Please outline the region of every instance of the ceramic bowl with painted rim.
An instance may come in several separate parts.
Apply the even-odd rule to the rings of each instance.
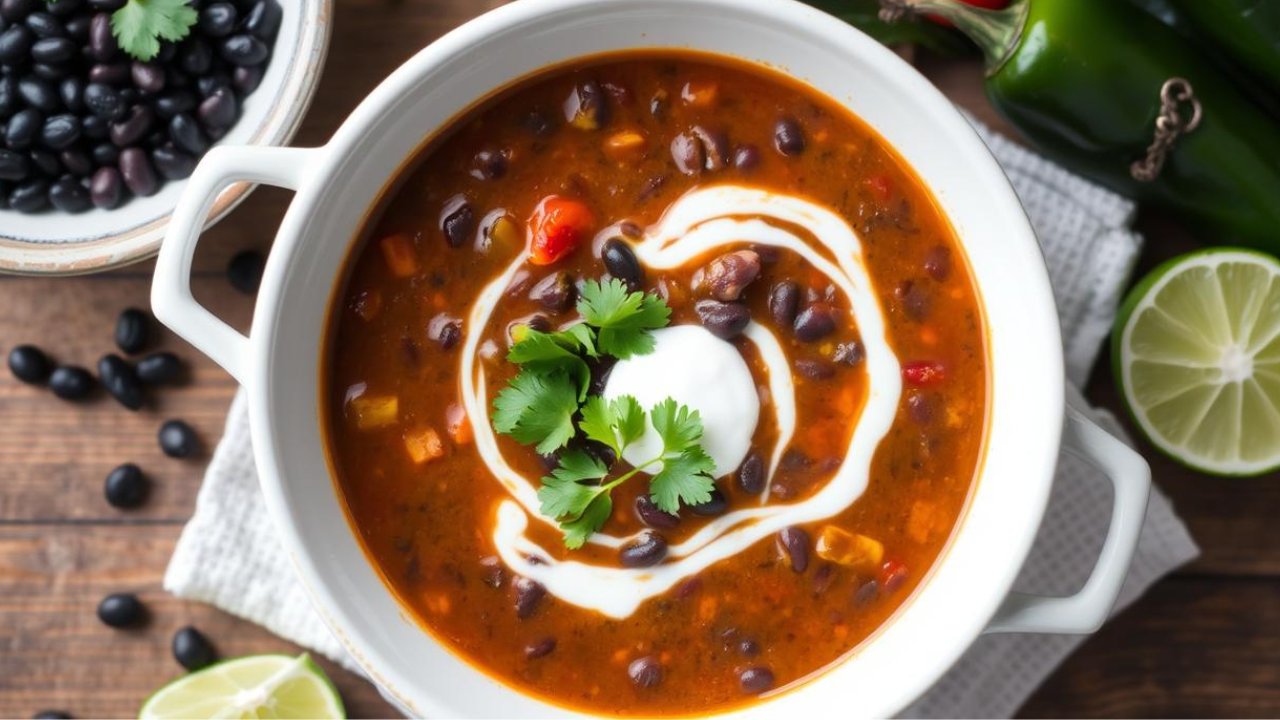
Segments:
[[[69,214],[51,209],[31,215],[0,208],[0,273],[28,275],[72,275],[99,272],[154,257],[165,234],[173,210],[188,181],[167,181],[153,197],[133,197],[116,209]],[[267,70],[259,87],[242,101],[240,118],[218,145],[284,146],[293,138],[311,102],[321,74],[329,42],[333,8],[333,0],[282,0],[283,18]],[[239,183],[221,190],[206,221],[206,228],[225,216],[251,192],[253,184]]]

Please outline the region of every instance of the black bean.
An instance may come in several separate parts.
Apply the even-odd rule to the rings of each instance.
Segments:
[[[771,316],[776,324],[783,327],[791,325],[795,321],[798,310],[800,298],[800,289],[798,284],[789,280],[776,283],[771,289],[768,300],[768,304]]]
[[[150,338],[151,324],[149,314],[137,308],[128,308],[121,312],[117,320],[114,333],[115,342],[121,351],[131,355],[139,353],[146,347]]]
[[[572,277],[565,271],[557,271],[543,278],[532,287],[528,296],[547,310],[556,313],[565,311],[574,303],[576,290]]]
[[[868,604],[874,600],[879,596],[879,588],[878,583],[874,580],[869,580],[855,589],[853,593],[852,600],[853,604],[860,607]]]
[[[89,114],[82,117],[81,121],[82,125],[82,132],[85,137],[97,140],[101,140],[106,139],[109,135],[110,122],[108,120],[93,114]]]
[[[66,37],[67,33],[63,23],[51,14],[44,12],[35,12],[25,18],[24,23],[33,33],[36,38],[41,39]]]
[[[805,358],[796,361],[796,369],[799,374],[811,380],[820,381],[831,379],[835,374],[835,368],[829,363],[823,360]]]
[[[503,152],[490,149],[481,149],[474,157],[469,175],[483,181],[498,179],[505,175],[508,165],[508,158]]]
[[[710,129],[699,125],[693,127],[690,132],[702,147],[703,169],[710,171],[717,171],[725,168],[730,163],[728,141],[723,131],[718,129]]]
[[[722,339],[728,340],[740,334],[750,322],[750,313],[746,306],[739,303],[725,303],[714,300],[700,300],[695,305],[695,311],[701,323],[713,334]]]
[[[644,656],[634,659],[627,667],[628,676],[635,686],[642,689],[652,688],[660,684],[663,678],[663,669],[661,664],[655,656]]]
[[[196,156],[201,156],[208,149],[209,141],[202,132],[197,122],[189,115],[185,113],[179,113],[171,118],[168,129],[170,137],[177,147]]]
[[[602,249],[602,260],[610,275],[635,287],[642,283],[644,276],[643,269],[630,244],[624,239],[616,237],[606,241]]]
[[[54,85],[46,81],[33,77],[25,77],[18,80],[18,89],[20,97],[31,107],[35,108],[44,113],[49,113],[55,111],[60,103],[59,95]]]
[[[88,191],[79,179],[67,174],[52,184],[49,190],[49,201],[57,210],[67,213],[79,213],[87,211],[93,207]]]
[[[123,198],[123,182],[119,171],[114,167],[101,167],[93,175],[90,182],[90,198],[95,207],[103,209],[112,209],[118,206]]]
[[[228,37],[220,43],[219,54],[224,60],[237,66],[256,66],[264,63],[269,54],[269,47],[255,36],[245,34]]]
[[[861,363],[865,357],[864,349],[859,341],[851,341],[849,342],[837,344],[833,354],[833,361],[839,364],[850,366],[855,366]]]
[[[31,170],[30,164],[26,157],[16,152],[0,149],[0,181],[20,181],[27,177]]]
[[[199,20],[199,30],[208,37],[219,38],[227,36],[234,30],[238,17],[238,13],[234,5],[226,2],[218,2],[206,6],[200,11]]]
[[[85,369],[74,366],[60,366],[54,369],[49,379],[49,385],[54,395],[62,399],[74,401],[84,399],[92,393],[96,384],[92,375]]]
[[[21,104],[21,99],[18,93],[17,84],[17,79],[12,75],[0,75],[0,121],[7,120],[12,114],[18,110]]]
[[[816,302],[811,304],[798,314],[794,322],[793,327],[796,338],[803,342],[813,342],[829,335],[836,329],[835,312],[831,306],[825,303]]]
[[[122,509],[129,509],[141,506],[147,498],[149,487],[147,480],[138,466],[132,463],[126,463],[113,469],[106,477],[104,485],[104,494],[107,501],[111,506]]]
[[[115,165],[118,161],[120,149],[113,144],[109,142],[95,144],[91,151],[92,160],[97,166]]]
[[[535,642],[526,645],[524,649],[526,659],[537,659],[548,655],[555,650],[557,643],[556,638],[544,638]]]
[[[79,42],[84,43],[88,41],[91,16],[85,15],[79,15],[67,19],[64,25],[67,35]]]
[[[32,716],[33,720],[70,720],[73,716],[66,711],[55,709],[45,709],[37,712]]]
[[[268,43],[274,40],[280,28],[283,15],[282,8],[276,0],[258,0],[252,7],[246,19],[244,27],[250,33],[257,38]]]
[[[54,150],[61,150],[69,146],[78,140],[81,134],[81,125],[78,117],[71,114],[53,115],[45,121],[41,133],[41,142],[47,147]]]
[[[135,105],[124,119],[111,125],[110,136],[111,142],[122,149],[136,144],[144,138],[152,128],[155,121],[155,115],[151,108],[145,105]]]
[[[162,425],[158,433],[158,441],[161,449],[167,456],[175,458],[184,458],[195,454],[199,448],[199,441],[193,429],[182,420],[168,420]]]
[[[661,511],[647,494],[637,495],[634,505],[635,512],[640,521],[651,528],[670,529],[680,525],[680,516]]]
[[[30,384],[42,384],[48,380],[52,367],[52,363],[44,352],[32,345],[22,345],[12,348],[8,356],[8,366],[13,375],[22,382]]]
[[[743,692],[750,694],[760,694],[772,688],[775,682],[774,675],[768,667],[756,666],[742,671],[739,677],[740,686]]]
[[[470,205],[462,195],[456,195],[444,204],[440,219],[440,227],[451,247],[460,248],[472,237],[475,229],[475,218],[474,213]]]
[[[638,540],[621,548],[619,552],[619,559],[622,567],[633,568],[650,567],[662,561],[666,556],[668,547],[665,538],[655,532],[645,532]]]
[[[31,147],[39,136],[44,120],[42,114],[34,108],[27,108],[14,114],[9,120],[5,134],[6,143],[10,149],[21,150]]]
[[[259,252],[252,250],[245,250],[235,255],[228,264],[226,274],[228,282],[237,290],[247,295],[252,295],[256,293],[260,284],[265,265],[265,257]]]
[[[689,507],[690,511],[699,516],[706,517],[712,517],[722,515],[728,508],[728,502],[723,493],[717,488],[711,491],[709,500],[699,505],[694,505]]]
[[[135,595],[128,593],[114,593],[103,598],[97,608],[97,615],[100,621],[107,626],[120,629],[138,626],[146,619],[146,612],[144,607]]]
[[[168,119],[178,114],[189,112],[197,107],[197,100],[195,95],[189,91],[183,90],[169,93],[158,98],[154,104],[155,112],[162,118]]]
[[[46,177],[54,178],[62,174],[62,167],[57,155],[54,153],[42,148],[32,148],[28,153],[28,157],[35,168]]]
[[[34,12],[44,4],[38,0],[3,0],[0,4],[0,17],[15,22],[20,21],[32,12]]]
[[[522,620],[528,618],[535,612],[546,593],[545,587],[535,581],[522,577],[518,577],[514,580],[515,598],[514,605],[517,617]]]
[[[948,247],[939,245],[930,249],[926,254],[923,266],[927,274],[938,282],[943,282],[949,277],[951,269],[951,252]]]
[[[265,73],[263,66],[255,66],[251,67],[237,66],[232,73],[232,82],[234,87],[242,96],[247,95],[253,92],[257,89],[261,82]]]
[[[738,300],[745,288],[759,276],[761,269],[760,256],[754,250],[739,250],[716,257],[706,268],[704,280],[713,298],[726,302]]]
[[[60,81],[69,75],[71,71],[71,67],[67,64],[35,63],[31,66],[30,72],[33,76],[43,81],[54,83]]]
[[[788,118],[782,118],[777,121],[774,131],[774,137],[775,147],[779,153],[785,156],[795,156],[803,152],[805,148],[805,140],[802,130],[795,120]]]
[[[177,631],[173,637],[172,644],[172,650],[175,660],[188,671],[195,672],[212,664],[216,659],[216,654],[208,640],[197,630],[189,625]]]
[[[75,57],[78,49],[76,43],[67,37],[46,37],[35,42],[31,49],[31,56],[37,63],[64,63]]]
[[[735,151],[733,157],[733,166],[740,171],[749,171],[755,168],[760,163],[760,154],[758,148],[754,145],[746,144],[738,147]]]
[[[47,208],[49,184],[47,180],[38,179],[17,186],[9,193],[8,200],[11,209],[24,213],[35,213]]]
[[[16,65],[25,60],[34,44],[36,36],[29,28],[23,25],[15,25],[0,33],[0,64],[9,65]]]
[[[118,355],[108,354],[100,359],[97,367],[100,381],[109,393],[122,405],[127,409],[136,411],[141,408],[143,401],[143,390],[142,385],[133,367]]]
[[[810,536],[804,529],[796,526],[790,526],[780,531],[777,536],[777,544],[793,571],[797,573],[804,573],[809,563],[810,543]]]
[[[121,152],[119,163],[120,172],[125,185],[135,194],[139,196],[148,196],[154,194],[159,186],[157,177],[144,150],[135,147],[126,149]]]
[[[226,88],[231,85],[231,75],[221,71],[216,71],[208,75],[201,77],[196,80],[196,88],[202,97],[206,97],[211,95],[219,89]]]
[[[211,47],[202,37],[192,36],[182,43],[178,58],[180,67],[182,71],[192,76],[202,76],[208,73],[212,66],[213,58],[213,52]]]
[[[157,352],[143,357],[137,362],[135,370],[139,380],[148,385],[170,385],[178,383],[181,379],[184,371],[182,363],[178,357],[170,352]]]
[[[737,479],[738,487],[745,493],[751,495],[757,495],[763,492],[766,482],[765,468],[762,456],[758,451],[752,450],[747,456],[738,470]]]
[[[929,314],[931,307],[929,293],[923,289],[921,285],[911,280],[906,280],[895,289],[895,296],[902,306],[903,310],[908,317],[917,321],[925,319]]]
[[[96,116],[109,121],[115,121],[124,115],[127,108],[121,100],[119,93],[108,84],[91,82],[84,89],[84,102],[87,108]]]
[[[58,17],[66,17],[75,13],[82,5],[81,0],[58,0],[48,4],[49,12]]]
[[[198,110],[198,117],[206,127],[219,128],[228,128],[235,122],[238,116],[238,109],[234,93],[228,87],[221,87],[202,101]]]
[[[487,585],[495,589],[499,588],[503,585],[505,578],[505,572],[500,559],[496,556],[486,556],[480,560],[480,564],[484,571],[482,575],[482,581]]]
[[[197,160],[192,156],[177,150],[170,142],[151,151],[152,162],[157,171],[168,180],[180,180],[189,177],[194,170]]]
[[[907,414],[915,424],[926,426],[932,423],[934,415],[933,404],[929,398],[919,393],[911,393],[906,400]]]
[[[704,149],[701,143],[690,133],[680,133],[673,138],[670,144],[670,152],[677,168],[683,175],[694,176],[701,173],[705,160]]]
[[[752,638],[744,637],[738,641],[736,648],[739,654],[745,657],[750,658],[756,657],[760,652],[760,648],[758,642]]]
[[[88,77],[90,83],[100,83],[114,86],[121,85],[129,81],[131,77],[130,63],[123,61],[108,63],[99,63],[91,66]]]
[[[85,177],[92,173],[94,166],[90,157],[81,150],[72,148],[72,149],[63,150],[58,156],[61,163],[67,172],[77,177]]]
[[[608,99],[602,87],[594,79],[576,84],[563,104],[565,120],[575,127],[585,130],[595,130],[608,123],[610,114]]]
[[[142,62],[134,61],[130,67],[130,75],[134,85],[142,92],[146,94],[154,94],[165,88],[166,80],[165,69],[156,62]]]
[[[91,58],[100,63],[105,63],[111,61],[119,51],[118,43],[113,33],[110,14],[104,12],[94,15],[90,22],[89,33],[89,50]]]

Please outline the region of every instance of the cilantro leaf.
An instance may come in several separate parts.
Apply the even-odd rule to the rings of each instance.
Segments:
[[[569,336],[577,341],[579,347],[590,357],[594,359],[600,357],[596,347],[596,339],[595,334],[591,327],[585,323],[580,323],[571,326],[560,333],[560,334]]]
[[[111,15],[111,27],[121,49],[134,58],[144,62],[152,60],[160,51],[160,39],[175,42],[185,38],[199,18],[196,10],[189,5],[187,0],[130,0]]]
[[[548,454],[565,445],[575,434],[573,418],[579,407],[579,391],[574,381],[564,372],[541,374],[522,370],[494,400],[493,424],[497,432],[509,435],[522,444],[537,444],[535,449],[541,454]]]
[[[581,346],[577,337],[563,333],[548,333],[527,329],[519,341],[512,344],[507,355],[508,361],[521,365],[522,371],[529,371],[540,374],[549,374],[558,370],[562,370],[575,380],[578,388],[578,397],[580,401],[585,397],[590,385],[590,370],[586,363],[577,353]]]
[[[632,395],[622,395],[611,402],[611,411],[615,419],[615,426],[620,439],[619,456],[622,449],[639,439],[644,433],[646,429],[645,414],[638,402]]]
[[[589,280],[582,287],[577,308],[587,323],[599,329],[597,338],[599,351],[623,359],[653,351],[654,341],[648,330],[664,327],[669,323],[670,309],[659,296],[638,291],[631,292],[622,281],[615,278],[605,283]]]
[[[697,444],[703,433],[703,427],[699,413],[683,405],[678,406],[674,399],[668,398],[652,409],[651,416],[653,426],[664,444],[664,458],[669,455],[677,454]]]
[[[714,461],[700,446],[693,446],[676,455],[669,457],[664,456],[662,470],[650,480],[650,494],[652,501],[664,512],[675,514],[679,512],[681,502],[687,505],[699,505],[710,501],[714,482],[710,474],[714,468]]]
[[[608,474],[608,468],[584,452],[575,450],[564,454],[560,459],[560,465],[548,476],[542,477],[542,485],[537,492],[541,505],[541,512],[548,517],[577,519],[602,490],[600,486],[583,485],[580,481],[602,479]]]
[[[601,529],[612,513],[612,503],[611,496],[606,492],[601,492],[591,501],[579,518],[566,522],[559,524],[564,534],[564,545],[570,549],[579,549],[591,535]]]
[[[613,449],[616,455],[621,456],[626,447],[639,438],[645,432],[645,414],[634,397],[626,395],[609,402],[600,396],[590,396],[582,409],[582,418],[579,423],[579,428],[588,439],[600,442]]]

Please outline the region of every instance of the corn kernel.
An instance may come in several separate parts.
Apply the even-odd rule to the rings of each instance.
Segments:
[[[348,407],[348,415],[354,418],[357,428],[364,430],[375,429],[392,425],[398,420],[398,398],[394,396],[359,396],[350,400]]]
[[[878,541],[860,534],[851,533],[831,525],[825,525],[822,530],[815,545],[815,552],[822,558],[848,567],[869,568],[878,567],[883,560],[884,550],[883,544]]]

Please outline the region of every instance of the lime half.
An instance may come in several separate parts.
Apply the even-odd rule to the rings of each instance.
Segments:
[[[296,658],[284,655],[256,655],[225,661],[173,681],[154,693],[142,706],[138,717],[145,719],[174,718],[345,718],[345,711],[339,695],[321,668],[304,653]]]
[[[1280,467],[1280,261],[1269,255],[1241,249],[1212,249],[1175,258],[1154,270],[1137,285],[1122,304],[1112,340],[1113,365],[1128,408],[1143,433],[1162,451],[1191,468],[1218,475],[1255,475]]]

